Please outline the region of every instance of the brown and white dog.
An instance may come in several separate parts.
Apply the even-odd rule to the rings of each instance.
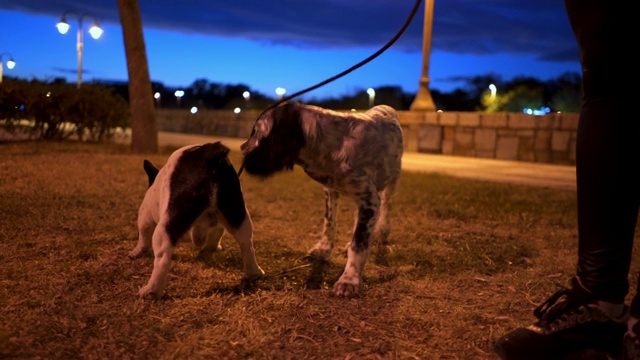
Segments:
[[[239,244],[243,260],[244,275],[243,280],[253,280],[263,275],[264,271],[257,264],[252,240],[253,232],[253,225],[245,205],[238,176],[228,157],[229,148],[218,142],[185,146],[175,151],[169,158],[166,164],[159,170],[148,161],[144,160],[144,168],[149,180],[149,186],[139,209],[137,222],[139,237],[137,245],[129,254],[129,258],[138,258],[152,246],[154,257],[153,271],[149,280],[139,291],[139,295],[144,298],[159,298],[163,296],[174,248],[181,237],[189,231],[191,239],[196,246],[202,250],[221,250],[220,241],[225,229],[234,237]]]
[[[339,112],[308,105],[287,102],[267,111],[257,119],[252,135],[241,147],[244,156],[243,166],[249,174],[266,177],[284,170],[292,170],[296,164],[302,167],[307,175],[324,186],[325,200],[324,225],[321,238],[309,252],[312,257],[328,260],[336,237],[336,212],[339,196],[343,195],[354,199],[357,206],[355,226],[352,239],[347,249],[347,261],[344,271],[333,287],[333,292],[339,296],[353,296],[361,290],[363,270],[369,253],[372,239],[376,239],[379,246],[386,246],[390,228],[388,218],[392,197],[401,174],[401,161],[403,153],[403,136],[397,113],[393,108],[385,105],[376,106],[365,112]]]

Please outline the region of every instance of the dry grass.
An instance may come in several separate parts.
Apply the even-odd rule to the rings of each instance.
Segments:
[[[339,242],[329,264],[310,264],[302,259],[319,235],[322,222],[322,188],[298,170],[264,181],[241,175],[244,194],[255,225],[255,244],[258,262],[268,274],[246,293],[236,292],[241,276],[241,260],[236,243],[225,234],[222,252],[202,256],[186,240],[177,247],[167,293],[161,301],[141,301],[136,290],[146,282],[152,267],[151,255],[134,261],[126,257],[137,241],[136,214],[147,186],[141,156],[128,154],[128,148],[119,145],[25,142],[0,144],[0,358],[33,359],[461,359],[494,359],[492,345],[500,334],[532,320],[531,309],[573,275],[576,249],[575,192],[472,181],[431,174],[404,173],[392,216],[392,252],[386,257],[371,256],[365,272],[365,288],[361,296],[349,299],[333,297],[330,290],[346,262],[342,250],[350,237],[353,213],[352,204],[344,200],[339,207]],[[162,166],[171,149],[166,149],[163,155],[145,157]],[[238,167],[240,154],[232,153],[232,160]]]

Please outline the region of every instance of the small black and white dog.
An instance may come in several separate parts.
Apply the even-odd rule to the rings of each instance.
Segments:
[[[249,174],[266,177],[280,171],[293,169],[296,164],[302,167],[307,175],[324,186],[325,200],[324,226],[321,238],[309,252],[312,257],[328,260],[336,237],[336,214],[338,197],[342,194],[355,200],[357,207],[355,226],[352,239],[347,249],[347,261],[344,271],[333,287],[333,292],[339,296],[353,296],[362,289],[362,276],[373,238],[381,246],[386,246],[389,232],[388,214],[395,189],[401,174],[401,161],[403,153],[403,136],[397,113],[393,108],[385,105],[376,106],[365,112],[339,112],[308,105],[287,102],[265,112],[256,122],[252,135],[241,147],[244,156],[243,167]]]
[[[139,235],[137,246],[129,254],[129,258],[138,258],[152,246],[154,257],[153,271],[147,284],[139,290],[139,295],[144,298],[161,298],[165,289],[173,251],[179,239],[190,230],[190,236],[195,246],[203,250],[221,250],[220,241],[225,229],[235,238],[239,245],[243,259],[244,276],[242,280],[253,280],[263,275],[264,271],[257,265],[253,244],[253,224],[245,205],[238,176],[228,157],[229,148],[218,142],[185,146],[175,151],[169,158],[166,164],[159,170],[147,160],[144,161],[144,168],[149,180],[149,186],[139,209],[137,223]]]

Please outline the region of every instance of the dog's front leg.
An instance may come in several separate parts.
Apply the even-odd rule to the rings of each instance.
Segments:
[[[309,255],[315,258],[325,260],[329,259],[335,241],[337,228],[336,229],[337,205],[339,197],[339,193],[336,191],[328,187],[324,187],[325,203],[324,224],[321,239],[317,242],[313,248],[309,250]]]
[[[374,227],[379,215],[380,198],[374,187],[370,187],[369,191],[361,193],[357,198],[358,208],[358,214],[353,236],[352,240],[347,251],[347,262],[343,273],[333,287],[333,292],[339,296],[350,296],[355,295],[362,289],[362,276],[369,252],[372,234]]]
[[[168,273],[171,266],[171,258],[174,250],[174,246],[165,228],[165,224],[161,223],[156,229],[153,234],[153,243],[154,261],[153,270],[150,278],[146,285],[139,290],[139,296],[143,298],[154,298],[159,299],[163,296],[167,281]]]
[[[190,231],[190,236],[194,245],[202,252],[211,251],[218,251],[222,250],[221,240],[224,230],[223,226],[218,223],[216,212],[210,209],[201,214],[200,216],[194,223]]]

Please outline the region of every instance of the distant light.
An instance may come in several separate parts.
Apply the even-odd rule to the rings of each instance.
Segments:
[[[542,116],[547,114],[552,110],[548,107],[542,107],[538,109],[526,108],[523,109],[523,113],[530,115],[538,116]]]
[[[174,94],[176,97],[180,97],[184,96],[184,91],[182,90],[176,90]]]
[[[489,87],[491,94],[491,99],[494,100],[496,96],[497,93],[497,89],[496,85],[492,83],[492,84],[489,85]]]
[[[89,32],[93,39],[99,39],[102,35],[104,31],[96,24],[93,24],[91,28],[90,27]]]
[[[243,97],[246,101],[250,100],[250,92],[248,91],[244,91],[242,95]]]
[[[12,69],[14,68],[16,64],[14,60],[13,59],[9,59],[6,64],[8,69]]]
[[[159,92],[155,92],[154,94],[154,98],[156,99],[160,99],[161,95]]]
[[[51,97],[51,92],[47,92],[46,95],[46,97]]]
[[[234,108],[233,112],[236,114],[239,114],[241,112],[241,108],[239,107],[235,107],[237,108]]]
[[[281,97],[286,93],[286,89],[281,87],[277,87],[275,90],[275,93],[280,97]]]
[[[198,108],[196,106],[192,106],[190,110],[191,114],[196,114],[198,112]]]
[[[368,95],[373,96],[375,96],[375,89],[371,88],[368,88],[367,91]]]

